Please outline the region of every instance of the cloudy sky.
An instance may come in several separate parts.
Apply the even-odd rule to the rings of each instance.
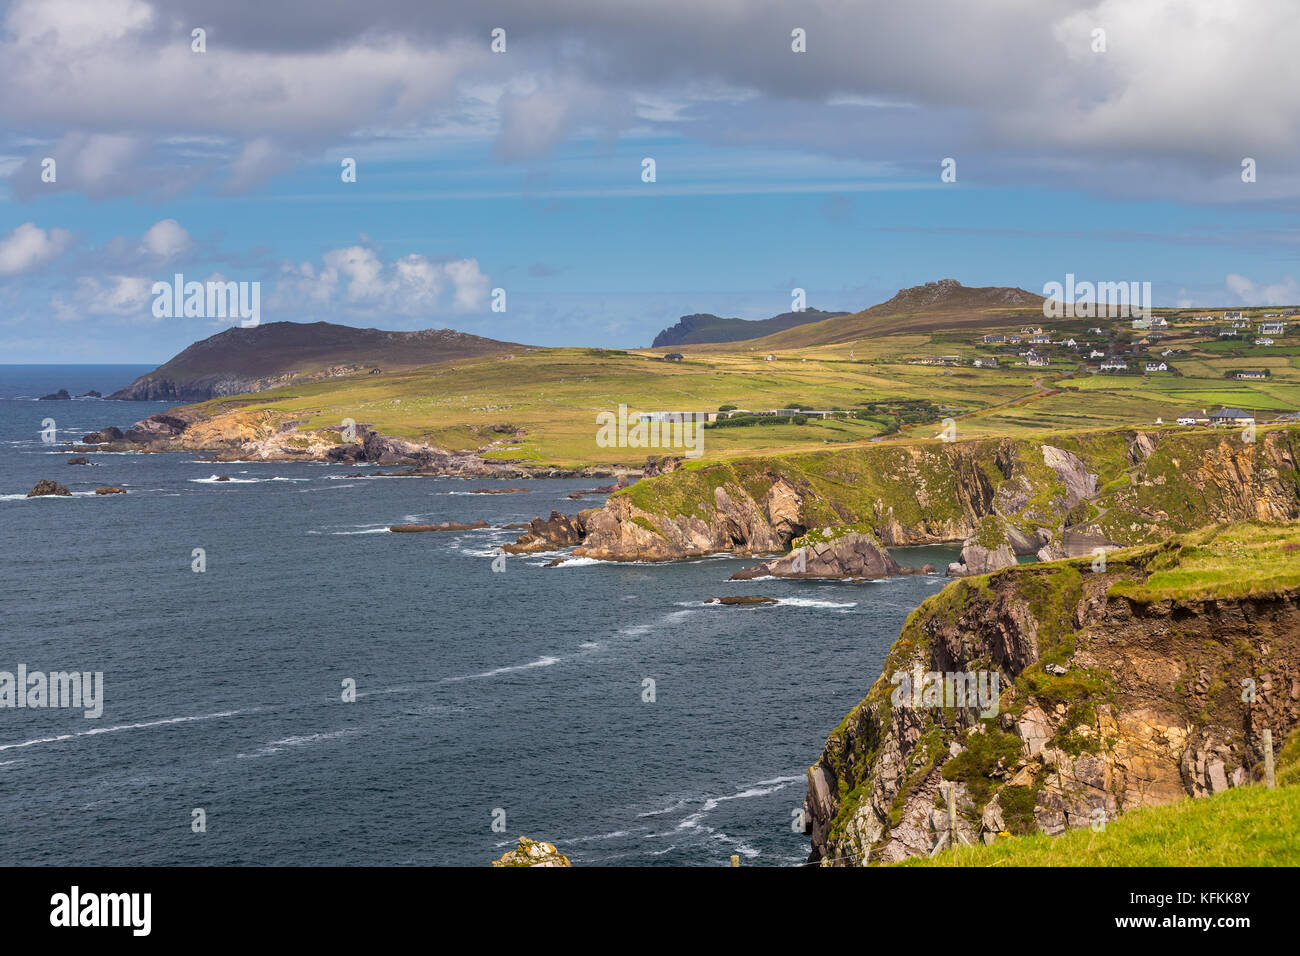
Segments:
[[[903,287],[948,276],[970,285],[1016,285],[1036,291],[1070,273],[1091,281],[1151,281],[1158,306],[1300,303],[1300,56],[1295,0],[909,0],[823,0],[815,4],[758,0],[546,0],[268,2],[260,0],[16,0],[0,7],[0,362],[159,362],[230,320],[154,317],[155,281],[218,279],[261,283],[261,320],[330,321],[392,329],[447,327],[540,345],[642,346],[683,313],[704,311],[757,319],[788,310],[795,287],[817,308],[859,310]],[[491,311],[493,289],[505,290],[505,312]],[[955,182],[942,180],[944,159],[954,160]],[[344,182],[344,161],[355,161],[356,182]]]

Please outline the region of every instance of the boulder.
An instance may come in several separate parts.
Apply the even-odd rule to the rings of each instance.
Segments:
[[[124,433],[117,427],[111,426],[95,432],[89,433],[83,436],[82,442],[89,445],[95,445],[108,443],[124,439]]]
[[[819,541],[802,546],[781,557],[735,573],[731,580],[747,580],[765,576],[808,578],[876,578],[899,574],[902,570],[874,535],[864,532],[851,532],[827,541]]]
[[[949,576],[960,576],[979,575],[1014,566],[1018,563],[1014,552],[1009,544],[1004,544],[995,549],[968,542],[962,549],[959,561],[949,564],[947,572]]]
[[[506,544],[502,550],[511,554],[532,553],[555,550],[580,544],[584,535],[584,528],[581,516],[568,516],[553,510],[548,519],[534,518],[529,527],[529,531],[519,537],[514,544]]]
[[[135,423],[123,436],[125,440],[137,443],[148,443],[165,441],[175,437],[189,427],[189,422],[177,417],[161,413]]]
[[[86,457],[73,457],[68,460],[67,464],[72,465],[90,465],[91,463]]]
[[[56,482],[46,479],[41,479],[28,493],[26,497],[47,496],[71,496],[71,492],[64,486]]]
[[[559,852],[554,845],[520,836],[517,847],[509,851],[498,860],[492,861],[492,867],[570,867],[571,864],[567,857]]]
[[[123,494],[127,493],[124,489],[113,487],[100,487],[95,489],[95,494],[100,495]]]

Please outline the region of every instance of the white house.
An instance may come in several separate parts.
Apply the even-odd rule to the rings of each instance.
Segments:
[[[1104,351],[1095,349],[1090,352],[1089,357],[1091,359],[1103,359],[1106,357],[1106,353]]]
[[[1150,327],[1152,328],[1159,329],[1168,327],[1168,323],[1167,319],[1161,316],[1153,316],[1150,321]]]
[[[1164,362],[1148,362],[1144,364],[1146,373],[1160,372],[1164,372],[1168,371],[1168,365]]]
[[[1285,323],[1281,321],[1263,322],[1259,328],[1261,335],[1283,335],[1285,328]]]
[[[1143,317],[1132,320],[1132,328],[1138,330],[1144,330],[1152,327],[1152,319]]]
[[[1126,362],[1118,358],[1109,358],[1101,363],[1100,370],[1104,372],[1109,371],[1126,371],[1128,367]]]
[[[1243,313],[1239,311],[1225,311],[1222,318],[1226,321],[1241,320],[1243,317]]]
[[[1254,340],[1254,344],[1257,346],[1270,346],[1274,345],[1274,339],[1270,337],[1259,337]]]

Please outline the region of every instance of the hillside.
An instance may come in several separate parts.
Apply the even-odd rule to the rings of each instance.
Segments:
[[[1100,569],[1086,559],[1022,566],[953,583],[912,612],[866,697],[830,735],[820,758],[809,768],[807,810],[814,858],[829,866],[894,861],[928,855],[948,826],[941,792],[950,787],[956,792],[958,834],[972,845],[1002,833],[1052,835],[1113,821],[1126,811],[1249,787],[1263,778],[1262,730],[1271,729],[1277,750],[1300,721],[1300,701],[1293,692],[1300,675],[1300,526],[1244,522],[1175,536],[1157,544],[1111,552]],[[949,691],[955,674],[979,672],[998,690],[985,710],[921,695],[922,675],[942,675]],[[917,690],[899,695],[898,688],[914,673]]]
[[[115,400],[170,400],[188,402],[259,391],[292,383],[366,373],[375,367],[385,371],[504,353],[524,347],[447,329],[400,332],[356,328],[324,322],[308,323],[276,322],[250,328],[234,327],[193,344],[164,364],[108,397]]]
[[[1018,288],[1004,287],[966,287],[951,278],[901,290],[889,300],[857,313],[832,318],[769,335],[752,343],[756,347],[776,350],[853,342],[857,339],[910,332],[991,328],[1024,322],[1042,325],[1046,323],[1042,313],[1043,297]]]
[[[695,314],[684,316],[674,325],[657,334],[651,348],[689,345],[727,343],[755,339],[799,326],[849,314],[845,312],[828,312],[810,308],[799,312],[789,312],[762,320],[745,320],[737,318],[724,318],[710,314]]]

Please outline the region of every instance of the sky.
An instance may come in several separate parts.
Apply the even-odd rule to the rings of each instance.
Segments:
[[[448,328],[539,346],[641,347],[682,315],[702,311],[757,320],[788,311],[799,288],[812,308],[859,311],[913,285],[942,278],[1042,292],[1049,281],[1150,282],[1156,306],[1300,305],[1300,61],[1294,0],[991,0],[987,3],[739,0],[536,0],[309,2],[250,0],[13,0],[0,12],[0,363],[162,362],[193,342],[239,323],[239,317],[157,315],[155,282],[257,282],[261,322],[320,320],[387,329]]]

